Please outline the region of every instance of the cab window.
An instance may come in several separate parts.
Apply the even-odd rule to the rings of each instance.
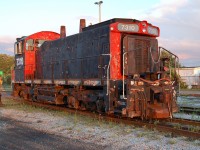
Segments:
[[[33,39],[30,39],[26,41],[26,50],[31,51],[33,51]]]
[[[14,50],[15,48],[15,54],[22,54],[23,50],[22,41],[18,42],[16,42],[15,45]]]
[[[37,50],[38,50],[38,49],[45,41],[46,40],[42,40],[36,39],[34,42],[34,49]]]

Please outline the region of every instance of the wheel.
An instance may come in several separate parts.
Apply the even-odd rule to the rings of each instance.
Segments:
[[[104,101],[102,100],[97,100],[96,103],[97,112],[100,113],[101,113],[105,111]]]
[[[68,99],[66,95],[63,99],[63,102],[65,106],[68,106]]]
[[[68,101],[68,106],[72,108],[78,109],[79,107],[79,102],[75,97],[71,96],[70,97],[69,95],[68,99],[67,103]]]

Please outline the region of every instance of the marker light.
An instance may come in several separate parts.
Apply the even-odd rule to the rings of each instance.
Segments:
[[[145,33],[146,31],[145,27],[142,31]]]

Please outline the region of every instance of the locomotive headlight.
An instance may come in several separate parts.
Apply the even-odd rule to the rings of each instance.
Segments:
[[[145,33],[146,31],[145,27],[142,31]]]
[[[135,85],[137,83],[135,81],[131,81],[131,85]]]
[[[142,81],[138,81],[138,85],[140,86],[144,85],[144,82]]]
[[[147,28],[149,34],[151,34],[157,36],[159,35],[159,33],[158,29],[154,27],[148,26],[148,30]]]
[[[155,86],[159,86],[161,84],[158,82],[156,82],[151,85]]]
[[[168,81],[165,81],[164,84],[166,85],[170,85],[172,83]]]

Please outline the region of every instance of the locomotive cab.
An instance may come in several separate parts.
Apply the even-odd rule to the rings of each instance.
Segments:
[[[45,41],[53,39],[57,39],[60,38],[60,34],[53,32],[47,31],[43,31],[31,35],[29,36],[24,36],[20,38],[17,38],[15,44],[14,43],[15,53],[15,62],[14,71],[12,71],[12,82],[14,90],[13,91],[13,95],[18,95],[27,98],[29,94],[28,94],[30,89],[30,85],[29,86],[25,86],[25,84],[29,84],[34,80],[35,76],[35,70],[36,62],[35,57],[36,53],[39,48],[44,42]]]

